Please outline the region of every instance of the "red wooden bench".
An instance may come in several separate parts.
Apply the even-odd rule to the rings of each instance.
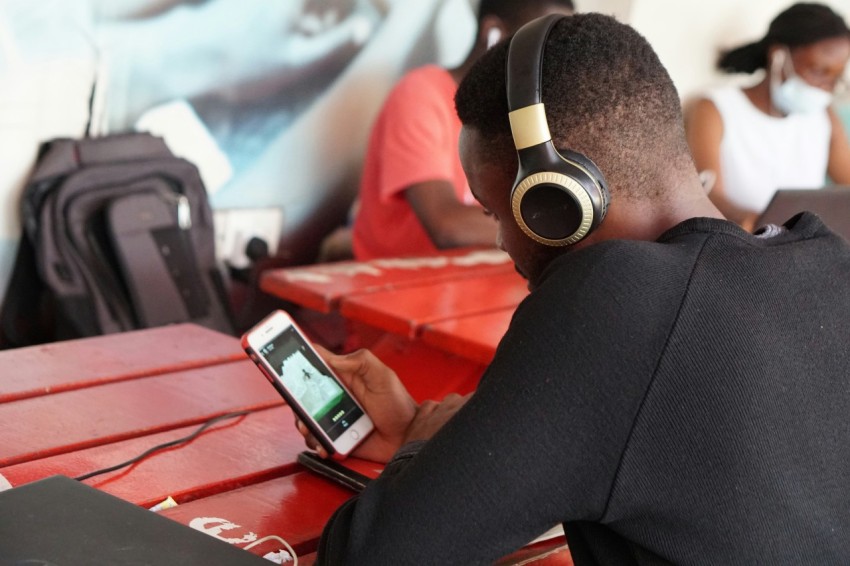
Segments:
[[[313,310],[326,313],[336,311],[341,299],[384,290],[423,286],[470,277],[479,277],[513,272],[513,265],[506,253],[491,249],[460,249],[432,256],[377,260],[366,262],[341,262],[267,271],[261,278],[261,288],[267,293]]]

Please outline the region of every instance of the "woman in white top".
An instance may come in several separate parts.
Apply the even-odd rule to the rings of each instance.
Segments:
[[[820,4],[798,3],[781,13],[772,21],[765,38],[727,52],[719,60],[718,67],[725,72],[750,74],[764,68],[764,76],[757,84],[745,88],[731,87],[716,89],[694,103],[687,115],[688,140],[698,169],[712,171],[716,177],[710,196],[718,208],[730,219],[750,230],[777,190],[781,188],[821,188],[830,179],[837,184],[850,184],[850,144],[840,121],[830,104],[850,56],[850,30],[842,18],[828,7]]]

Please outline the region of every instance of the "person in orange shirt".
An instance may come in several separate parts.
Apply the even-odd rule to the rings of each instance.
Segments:
[[[475,245],[492,246],[496,244],[496,223],[484,213],[471,194],[458,157],[458,140],[461,124],[455,112],[454,97],[458,84],[482,54],[530,20],[549,13],[572,14],[574,10],[573,0],[481,0],[478,12],[477,40],[463,63],[454,69],[444,69],[433,64],[418,68],[406,74],[388,95],[370,135],[360,187],[359,202],[353,225],[353,252],[358,261],[383,257],[430,254],[440,249]]]

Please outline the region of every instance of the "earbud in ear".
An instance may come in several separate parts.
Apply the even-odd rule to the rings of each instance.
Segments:
[[[493,27],[488,30],[487,35],[487,42],[486,46],[488,50],[489,49],[496,45],[502,38],[502,33],[497,27]]]
[[[774,69],[781,69],[785,66],[786,52],[784,48],[780,48],[775,51],[771,60],[771,63]]]

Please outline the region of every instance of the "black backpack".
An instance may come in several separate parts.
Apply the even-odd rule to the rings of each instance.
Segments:
[[[142,132],[83,139],[55,139],[42,145],[33,171],[24,189],[21,204],[23,227],[16,260],[0,313],[0,346],[14,347],[191,321],[232,335],[233,331],[224,281],[216,263],[212,212],[198,170],[192,163],[174,156],[161,139]]]

